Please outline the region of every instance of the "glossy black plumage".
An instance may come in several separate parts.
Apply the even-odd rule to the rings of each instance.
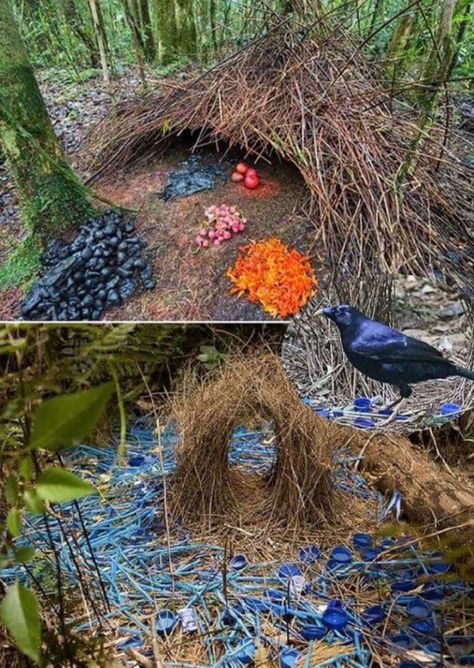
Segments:
[[[372,379],[399,387],[401,396],[405,398],[409,397],[412,391],[410,385],[429,380],[454,376],[459,376],[474,380],[474,372],[458,366],[442,355],[437,349],[422,341],[406,335],[384,324],[371,319],[353,307],[346,305],[323,308],[322,313],[333,321],[339,328],[343,348],[350,362],[361,372]]]

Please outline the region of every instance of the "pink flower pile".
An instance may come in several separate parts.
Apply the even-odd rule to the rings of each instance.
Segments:
[[[247,221],[237,209],[235,206],[228,206],[226,203],[219,206],[213,205],[205,210],[206,220],[203,227],[195,238],[196,244],[201,247],[209,247],[212,245],[218,246],[244,230]]]

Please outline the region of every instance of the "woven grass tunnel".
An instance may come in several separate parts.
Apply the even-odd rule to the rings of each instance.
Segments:
[[[189,375],[172,403],[172,411],[178,427],[177,469],[173,481],[171,499],[171,512],[182,519],[215,524],[241,515],[248,519],[289,522],[292,527],[299,524],[324,525],[335,519],[340,496],[332,482],[331,443],[327,438],[326,424],[298,399],[277,358],[270,355],[234,359],[203,383]],[[275,459],[269,473],[258,475],[229,464],[229,452],[233,430],[247,420],[271,421],[275,440]]]
[[[474,266],[468,252],[472,241],[472,185],[469,181],[469,167],[444,150],[444,128],[433,126],[425,132],[418,151],[413,155],[413,144],[417,135],[417,112],[403,101],[397,102],[383,84],[383,74],[367,60],[342,29],[323,17],[302,32],[300,23],[289,18],[195,79],[186,74],[172,81],[165,81],[160,89],[120,105],[92,133],[84,159],[87,172],[98,178],[130,164],[151,150],[163,151],[180,135],[194,132],[195,146],[226,144],[257,160],[261,155],[290,162],[299,170],[307,185],[308,199],[304,207],[314,230],[312,249],[334,268],[339,266],[358,276],[375,271],[425,273],[435,268],[467,282],[474,282]]]

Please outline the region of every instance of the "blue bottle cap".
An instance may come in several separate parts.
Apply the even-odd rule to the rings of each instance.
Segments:
[[[313,563],[317,561],[320,557],[321,553],[319,547],[316,545],[309,545],[301,548],[298,553],[299,559],[303,562],[309,563]]]
[[[370,547],[361,551],[361,556],[364,561],[371,561],[375,559],[378,555],[382,553],[382,548],[378,547]]]
[[[156,630],[159,635],[166,635],[170,634],[173,630],[177,622],[177,619],[174,613],[170,610],[165,609],[157,613],[156,619]]]
[[[323,638],[327,634],[328,630],[323,626],[315,624],[304,624],[300,626],[299,631],[300,635],[306,640],[319,640]]]
[[[370,534],[362,533],[355,533],[352,537],[353,544],[357,548],[363,548],[372,547],[373,543],[373,538]]]
[[[285,563],[279,568],[278,574],[280,578],[289,578],[295,576],[301,575],[302,573],[298,565],[294,563]]]
[[[440,411],[441,415],[452,415],[460,412],[461,408],[460,404],[447,402],[442,404],[441,403]]]
[[[238,554],[233,556],[231,560],[229,562],[229,567],[233,570],[240,570],[244,568],[244,567],[248,565],[248,562],[246,556],[242,554]]]
[[[128,465],[132,467],[138,467],[144,464],[146,460],[145,456],[141,455],[137,455],[130,457],[128,461]]]
[[[371,399],[364,397],[359,397],[354,399],[353,405],[355,409],[364,410],[362,411],[367,411],[371,409]]]
[[[331,606],[329,606],[324,612],[322,616],[322,623],[330,629],[336,630],[340,630],[344,628],[348,623],[349,619],[347,614],[344,609]]]
[[[432,614],[431,606],[424,601],[420,597],[415,597],[415,600],[411,601],[406,607],[406,610],[409,615],[418,619],[422,619],[428,617]]]
[[[352,562],[352,554],[350,550],[346,547],[341,545],[338,545],[333,548],[330,554],[330,558],[331,560],[346,564]]]
[[[427,634],[432,633],[436,630],[433,622],[427,619],[421,619],[412,623],[407,627],[411,630],[421,634]]]
[[[376,605],[368,608],[361,615],[363,620],[369,625],[375,625],[379,623],[384,620],[386,616],[385,612],[381,606]]]

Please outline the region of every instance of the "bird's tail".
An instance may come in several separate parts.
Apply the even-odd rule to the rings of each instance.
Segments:
[[[457,366],[456,367],[456,375],[469,379],[474,381],[474,370],[471,370],[463,367]]]

